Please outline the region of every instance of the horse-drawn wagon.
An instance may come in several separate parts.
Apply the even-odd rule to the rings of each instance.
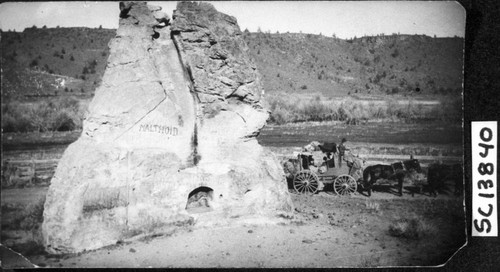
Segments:
[[[308,194],[314,194],[324,189],[326,185],[331,185],[332,189],[325,192],[332,191],[339,195],[349,195],[355,193],[361,188],[369,198],[373,189],[388,188],[392,191],[395,187],[398,195],[403,196],[403,186],[407,187],[413,197],[416,191],[422,195],[424,186],[429,188],[431,195],[435,196],[437,191],[443,188],[446,181],[451,180],[455,182],[455,194],[460,195],[462,186],[462,179],[461,166],[431,165],[429,169],[429,174],[421,168],[419,161],[411,156],[410,159],[387,164],[372,164],[364,165],[365,161],[349,152],[345,153],[345,165],[335,165],[335,157],[331,155],[337,152],[335,143],[326,143],[322,145],[318,142],[314,142],[304,147],[302,152],[296,152],[293,158],[284,163],[284,167],[293,188],[297,193]],[[322,163],[318,165],[313,162],[319,157],[323,157]]]
[[[313,156],[311,152],[299,152],[297,156],[299,168],[293,175],[293,187],[297,193],[312,194],[324,189],[325,184],[331,184],[335,193],[339,195],[350,195],[357,191],[358,186],[362,179],[363,170],[362,169],[363,161],[349,153],[345,160],[347,164],[340,167],[339,166],[335,167],[334,161],[335,157],[331,158],[325,157],[323,159],[323,163],[317,168],[311,160]]]

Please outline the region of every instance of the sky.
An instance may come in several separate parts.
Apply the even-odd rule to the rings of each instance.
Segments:
[[[389,35],[393,33],[408,34],[424,34],[429,36],[446,37],[456,36],[465,37],[465,11],[459,3],[451,1],[295,1],[217,1],[212,3],[218,11],[231,15],[237,18],[241,30],[247,29],[253,33],[258,30],[285,33],[283,32],[321,34],[328,36],[334,35],[343,39],[381,34]],[[0,28],[4,31],[12,30],[21,31],[34,25],[38,27],[89,27],[118,28],[118,2],[12,2],[0,4]],[[176,2],[148,2],[154,5],[162,6],[164,11],[171,16],[172,12],[175,8]]]

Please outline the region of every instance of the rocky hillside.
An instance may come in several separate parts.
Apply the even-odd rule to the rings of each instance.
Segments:
[[[400,35],[365,37],[348,40],[309,34],[275,33],[250,33],[244,30],[243,37],[249,46],[251,56],[255,59],[259,70],[263,76],[264,88],[268,92],[307,93],[320,93],[327,96],[342,96],[347,94],[360,96],[390,94],[400,94],[417,96],[452,93],[460,93],[462,81],[463,38],[435,38],[418,35]],[[2,32],[1,46],[2,50],[2,96],[24,96],[35,97],[69,95],[90,96],[99,84],[105,67],[108,54],[108,41],[115,36],[115,29],[64,28],[30,28],[20,32]]]
[[[364,37],[351,40],[345,40],[310,34],[286,34],[252,33],[244,32],[245,38],[263,76],[266,90],[292,92],[318,92],[328,96],[351,94],[365,95],[388,94],[417,94],[423,95],[451,93],[460,93],[462,80],[463,38],[432,38],[427,36],[407,35]]]
[[[29,28],[21,32],[2,32],[1,46],[2,50],[2,97],[16,95],[40,97],[49,96],[72,95],[87,96],[92,94],[100,81],[106,65],[106,61],[109,54],[108,43],[115,34],[115,29],[63,28]]]

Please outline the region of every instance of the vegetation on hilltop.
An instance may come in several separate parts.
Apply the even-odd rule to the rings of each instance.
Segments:
[[[2,97],[22,96],[39,97],[67,95],[76,96],[91,95],[100,82],[104,71],[109,53],[108,44],[111,38],[115,36],[116,30],[99,28],[95,29],[85,28],[34,28],[26,28],[23,32],[2,32],[1,46],[2,50]]]
[[[263,76],[265,90],[269,92],[304,93],[316,92],[326,96],[399,94],[416,96],[453,93],[457,94],[461,92],[462,80],[463,38],[435,38],[419,35],[399,35],[364,37],[347,40],[319,35],[288,33],[251,33],[244,30],[243,37],[249,46],[250,53],[256,61],[257,66]],[[108,43],[117,31],[112,29],[68,28],[29,28],[21,32],[2,32],[2,95],[29,95],[33,96],[60,95],[68,92],[72,95],[91,94],[100,83],[109,53]],[[58,89],[54,87],[57,77],[68,85]]]
[[[309,34],[250,33],[244,30],[243,35],[263,76],[265,89],[272,92],[279,91],[290,93],[317,92],[326,96],[363,95],[398,94],[420,96],[451,94],[460,94],[462,83],[463,38],[435,38],[419,35],[398,35],[365,37],[345,40]]]

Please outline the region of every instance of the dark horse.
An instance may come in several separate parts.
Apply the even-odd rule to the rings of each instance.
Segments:
[[[447,164],[436,164],[438,163],[429,165],[427,179],[431,191],[431,195],[436,196],[438,191],[443,191],[447,189],[447,182],[451,181],[455,188],[454,193],[456,196],[460,196],[463,192],[463,168],[461,164],[445,165]]]
[[[415,159],[405,160],[407,161],[398,162],[388,165],[379,164],[366,167],[363,172],[364,187],[367,191],[369,196],[371,196],[372,186],[380,179],[390,180],[398,182],[398,191],[400,196],[402,196],[403,182],[406,175],[411,171],[422,172],[419,161]]]

